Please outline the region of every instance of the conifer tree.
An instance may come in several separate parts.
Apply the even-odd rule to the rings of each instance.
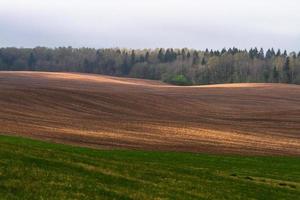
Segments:
[[[285,83],[291,83],[291,79],[290,68],[290,59],[288,56],[285,61],[285,63],[283,69],[283,78]]]

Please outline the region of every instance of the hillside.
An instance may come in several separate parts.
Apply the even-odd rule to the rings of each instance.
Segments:
[[[184,87],[174,86],[155,81],[73,73],[25,72],[0,72],[0,131],[5,134],[22,135],[35,138],[99,148],[119,148],[134,149],[223,153],[253,154],[266,155],[300,155],[300,86],[281,84],[234,84]]]

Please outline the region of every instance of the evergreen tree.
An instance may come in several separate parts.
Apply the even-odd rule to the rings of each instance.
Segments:
[[[186,54],[185,49],[182,49],[181,53],[183,61],[184,60],[186,59]]]
[[[262,60],[265,58],[264,52],[263,48],[261,48],[258,54],[258,58]]]
[[[273,47],[271,50],[271,54],[273,58],[275,56],[275,52]]]
[[[161,48],[158,53],[158,56],[157,56],[160,62],[164,62],[164,56],[165,58],[164,54],[164,50]]]
[[[283,79],[285,80],[282,80],[286,83],[291,83],[291,79],[290,68],[290,59],[291,58],[287,57],[283,68]]]
[[[273,56],[272,52],[269,48],[266,53],[266,57],[267,59],[271,59]]]
[[[171,51],[171,59],[172,57],[171,61],[175,61],[177,59],[177,55],[175,51],[173,49],[169,50]]]
[[[194,51],[193,56],[193,65],[195,65],[199,64],[199,55],[197,51]]]
[[[252,60],[254,57],[253,49],[251,48],[249,51],[249,55]]]
[[[260,57],[259,56],[259,54],[257,49],[256,46],[253,50],[252,47],[249,52],[250,58],[252,59]]]
[[[188,60],[191,56],[190,52],[188,50],[187,55]]]
[[[149,62],[149,55],[150,57],[148,50],[145,55],[145,61],[148,62]]]
[[[124,75],[128,75],[130,71],[130,65],[128,55],[128,54],[126,51],[122,65],[122,72]]]
[[[135,55],[135,52],[136,51],[132,50],[131,55],[131,62],[130,63],[132,67],[135,63],[136,61]]]
[[[223,48],[221,51],[221,55],[225,54],[227,52],[226,48]]]
[[[206,48],[204,55],[207,56],[209,55],[209,50]]]
[[[253,51],[254,57],[254,58],[258,58],[259,57],[259,53],[257,48],[255,47]]]
[[[277,57],[281,56],[281,52],[279,48],[276,54]]]
[[[164,61],[167,62],[171,62],[172,61],[172,57],[171,52],[169,49],[167,49],[164,57]]]
[[[234,56],[236,54],[240,51],[235,47],[233,47],[232,52]]]

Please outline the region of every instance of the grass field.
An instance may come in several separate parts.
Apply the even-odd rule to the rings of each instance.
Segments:
[[[231,156],[220,156],[200,154],[184,153],[153,152],[120,150],[98,150],[37,141],[18,137],[0,136],[0,199],[7,199],[282,199],[295,200],[300,198],[300,158],[290,157],[253,157]]]

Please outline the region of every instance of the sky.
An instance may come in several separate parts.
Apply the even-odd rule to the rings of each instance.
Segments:
[[[0,47],[31,47],[40,46],[55,47],[62,46],[104,48],[116,47],[125,48],[171,48],[218,49],[227,48],[235,46],[241,49],[255,47],[287,49],[289,51],[300,51],[300,0],[294,0],[173,0],[0,0]]]

